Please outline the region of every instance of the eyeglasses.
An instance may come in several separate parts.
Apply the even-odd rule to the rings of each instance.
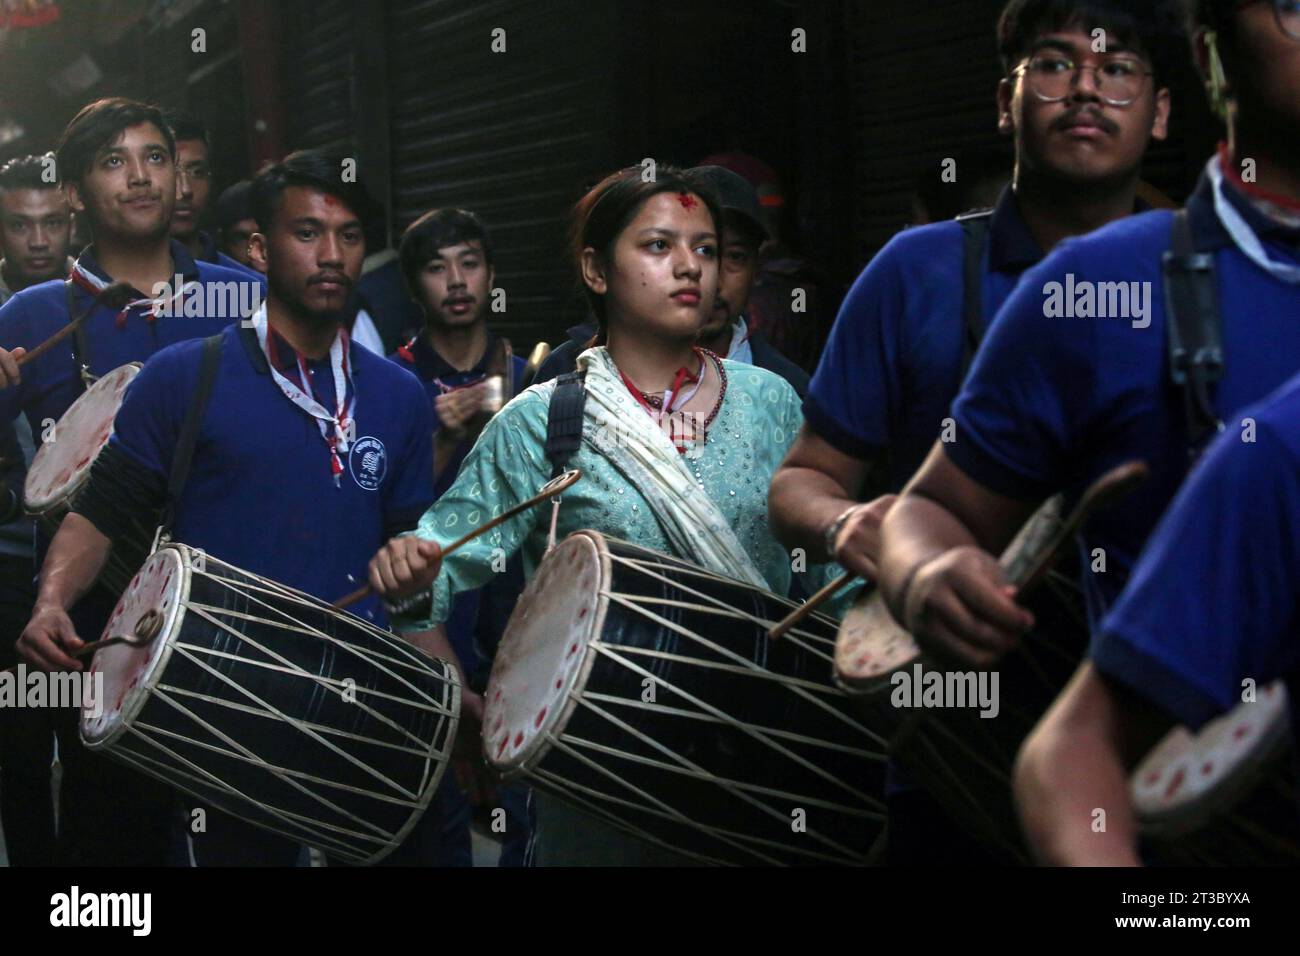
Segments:
[[[1267,0],[1273,6],[1277,23],[1280,30],[1293,39],[1300,40],[1300,0]],[[1243,0],[1236,6],[1237,11],[1261,0]]]
[[[1044,53],[1033,57],[1013,71],[1013,75],[1023,75],[1030,90],[1041,100],[1048,102],[1059,102],[1069,97],[1083,70],[1092,70],[1098,94],[1107,103],[1114,106],[1129,106],[1142,95],[1147,77],[1152,75],[1139,60],[1129,57],[1113,57],[1096,66],[1080,66],[1061,54]]]

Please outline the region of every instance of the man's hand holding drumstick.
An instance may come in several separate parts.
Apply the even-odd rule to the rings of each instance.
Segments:
[[[26,349],[19,347],[9,351],[0,347],[0,390],[18,385],[22,381],[19,367],[19,361],[26,353]]]

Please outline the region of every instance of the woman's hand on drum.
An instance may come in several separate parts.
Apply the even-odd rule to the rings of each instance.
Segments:
[[[913,634],[924,650],[939,657],[954,660],[981,668],[988,668],[1017,646],[1022,635],[1034,625],[1033,615],[1015,602],[1015,588],[1007,581],[1003,569],[993,556],[976,546],[952,548],[921,564],[914,572],[901,597],[904,626]]]
[[[414,536],[393,537],[375,556],[369,566],[369,582],[376,593],[391,601],[404,599],[430,587],[440,571],[442,553],[438,543]]]
[[[83,670],[83,663],[70,655],[84,646],[84,642],[76,635],[74,626],[66,611],[60,606],[52,604],[38,604],[28,624],[17,641],[16,648],[20,657],[29,663],[48,671]]]
[[[17,360],[26,354],[26,350],[20,347],[10,351],[0,348],[0,389],[18,385],[21,380],[21,376]]]
[[[878,564],[881,541],[880,529],[885,516],[897,499],[897,495],[882,496],[854,510],[846,520],[836,536],[834,559],[847,570],[872,581],[878,579]]]

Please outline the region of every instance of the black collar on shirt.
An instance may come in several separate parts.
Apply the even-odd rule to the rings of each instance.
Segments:
[[[484,375],[488,374],[488,368],[500,337],[489,328],[487,332],[487,343],[483,353],[475,364],[468,370],[457,369],[445,360],[429,343],[423,330],[412,339],[405,347],[414,359],[414,369],[421,382],[460,374],[477,373]]]
[[[1186,205],[1196,247],[1200,252],[1211,252],[1233,245],[1233,241],[1214,208],[1213,186],[1207,173],[1203,172],[1193,193]],[[1242,216],[1252,231],[1262,239],[1273,239],[1293,248],[1300,247],[1300,230],[1288,227],[1263,213],[1242,193],[1229,184],[1226,193],[1228,200]]]
[[[199,281],[200,277],[197,263],[186,248],[176,240],[170,240],[170,247],[174,268],[186,282]],[[77,260],[84,269],[108,284],[115,280],[104,271],[97,261],[96,248],[92,242],[80,255]],[[147,298],[146,294],[134,289],[137,298]]]
[[[1044,258],[1045,254],[1034,238],[1020,210],[1011,186],[1006,186],[1003,191],[994,209],[989,228],[989,260],[992,271],[1020,273],[1032,267]],[[1135,200],[1134,213],[1146,212],[1151,207],[1139,197]]]

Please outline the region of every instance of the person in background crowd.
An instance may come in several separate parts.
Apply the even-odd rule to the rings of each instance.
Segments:
[[[1119,3],[1114,0],[1013,0],[1005,6],[997,29],[1006,75],[998,87],[999,130],[1015,140],[1015,183],[1003,192],[992,213],[964,223],[948,221],[901,232],[868,265],[843,304],[805,403],[806,425],[772,485],[770,501],[774,525],[785,544],[837,562],[872,581],[878,578],[879,524],[942,430],[975,348],[990,321],[1025,273],[1059,242],[1132,214],[1139,207],[1134,191],[1149,142],[1166,138],[1171,96],[1164,84],[1177,57],[1186,53],[1177,0]],[[891,860],[918,864],[986,860],[925,792],[909,786],[895,770],[889,792]],[[1110,53],[1092,54],[1093,29],[1105,30]],[[966,170],[958,166],[953,191],[967,196]],[[1039,323],[1024,334],[1047,333],[1040,306]]]
[[[250,256],[250,239],[257,230],[251,207],[251,180],[242,180],[223,191],[214,205],[215,222],[219,251],[246,268],[257,269]]]
[[[724,215],[718,291],[710,318],[701,331],[699,344],[720,356],[770,370],[788,381],[801,398],[807,393],[809,375],[774,348],[761,328],[748,317],[747,309],[756,278],[760,248],[768,235],[765,215],[755,190],[744,178],[720,166],[700,166],[693,170],[716,191],[722,204]],[[558,346],[541,366],[533,382],[537,385],[574,369],[578,354],[588,346],[596,331],[596,323],[591,321],[569,329],[569,340]]]
[[[74,212],[84,221],[94,240],[73,264],[70,284],[55,279],[18,291],[0,309],[0,421],[9,422],[23,412],[34,435],[58,420],[85,389],[83,369],[101,376],[131,361],[143,361],[169,344],[213,334],[244,316],[206,313],[208,299],[229,303],[227,295],[193,297],[205,307],[200,315],[161,314],[153,290],[173,284],[178,273],[186,283],[246,289],[250,273],[194,260],[183,245],[168,238],[176,190],[176,151],[171,132],[156,108],[119,97],[86,105],[68,124],[56,152],[58,177]],[[165,865],[169,860],[171,791],[140,773],[87,750],[78,739],[76,709],[58,712],[59,755],[63,770],[57,855],[63,865]],[[85,347],[53,349],[19,370],[16,361],[93,304],[94,308],[82,324]],[[72,610],[79,629],[86,634],[100,634],[117,600],[98,588]],[[78,670],[82,666],[53,645],[19,638],[17,651],[27,664],[49,670]],[[97,298],[108,286],[121,283],[131,292],[126,305]],[[43,534],[37,537],[37,562],[41,564],[49,539]],[[256,288],[240,301],[261,298],[260,276]],[[175,289],[169,303],[179,306],[181,299]]]
[[[422,215],[404,232],[397,255],[407,288],[424,315],[424,327],[389,358],[413,372],[425,386],[434,418],[434,494],[438,498],[451,486],[463,461],[494,412],[518,393],[525,363],[489,325],[491,298],[495,275],[495,250],[487,228],[475,213],[457,209],[437,209]],[[522,558],[516,554],[484,587],[456,595],[445,631],[470,684],[479,693],[484,692],[493,654],[523,586]],[[501,865],[521,865],[530,833],[523,787],[497,786],[497,802],[507,811]],[[467,795],[476,806],[484,795],[474,792]]]
[[[66,278],[73,262],[68,253],[71,236],[71,209],[55,175],[55,156],[51,154],[14,158],[0,168],[0,305],[25,288],[54,279]],[[0,707],[0,824],[4,831],[11,866],[51,866],[55,859],[55,815],[51,785],[51,767],[54,756],[55,714],[51,709]],[[26,417],[19,416],[11,422],[0,422],[0,599],[0,668],[16,663],[14,646],[35,601],[34,576],[33,522],[22,514],[22,491],[26,468],[35,452],[31,429]]]

